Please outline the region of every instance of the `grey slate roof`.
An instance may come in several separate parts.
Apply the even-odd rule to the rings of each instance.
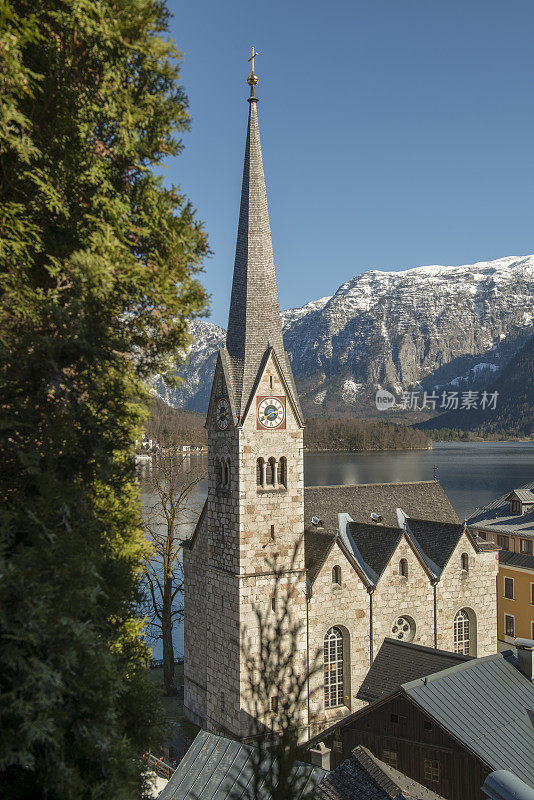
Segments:
[[[248,800],[253,782],[253,762],[251,758],[252,748],[242,743],[201,730],[160,795],[157,800],[240,800]],[[297,762],[294,769],[295,800],[313,797],[313,791],[326,773],[322,768]],[[255,796],[255,800],[267,800],[268,795],[264,786],[260,785],[259,791]]]
[[[355,522],[369,523],[373,512],[381,515],[385,526],[398,527],[396,509],[400,507],[408,516],[423,519],[430,519],[442,522],[458,523],[458,517],[439,482],[435,481],[365,484],[338,486],[310,486],[304,488],[304,506],[305,524],[308,528],[314,515],[323,519],[327,530],[337,531],[338,513],[347,512]]]
[[[414,798],[421,800],[442,800],[437,794],[396,770],[377,758],[366,748],[359,746],[354,749],[351,757],[325,776],[317,788],[314,796],[315,800],[410,800]]]
[[[477,511],[467,519],[468,525],[473,528],[508,535],[519,535],[525,538],[534,538],[534,510],[522,515],[511,515],[510,506],[507,499],[510,495],[510,491],[498,498]],[[534,491],[534,481],[521,486],[519,490]]]
[[[524,569],[530,569],[534,570],[534,556],[522,553],[516,553],[506,550],[499,550],[499,564],[506,566],[523,568]]]
[[[226,345],[229,367],[231,375],[233,400],[238,419],[242,418],[252,391],[253,385],[269,345],[274,349],[298,415],[302,416],[290,365],[284,349],[265,182],[261,149],[256,98],[250,98],[238,231]]]
[[[456,664],[471,660],[471,657],[419,645],[390,638],[385,638],[357,694],[357,698],[368,702],[372,702],[391,693],[399,688],[401,684],[440,671]]]
[[[308,571],[307,575],[312,584],[317,575],[336,539],[335,534],[331,534],[324,531],[319,531],[315,530],[305,530],[305,566]]]
[[[431,520],[426,520],[411,518],[407,521],[408,528],[415,538],[423,551],[439,569],[440,573],[444,569],[464,531],[464,525],[438,522]]]
[[[403,535],[403,530],[397,527],[391,528],[380,525],[366,524],[355,522],[350,522],[348,527],[353,540],[365,564],[371,567],[377,578],[379,578],[392,556]]]
[[[534,788],[534,686],[509,660],[509,653],[501,653],[479,659],[475,659],[427,677],[404,684],[402,688],[403,692],[445,729],[483,760],[492,770],[507,769]]]

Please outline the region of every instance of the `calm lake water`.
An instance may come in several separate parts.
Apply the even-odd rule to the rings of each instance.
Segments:
[[[432,480],[436,465],[438,478],[461,519],[501,494],[534,479],[534,442],[524,443],[452,443],[436,444],[431,451],[366,452],[362,453],[312,453],[304,455],[304,475],[305,485],[327,485]],[[150,474],[154,468],[142,468],[139,473],[143,500],[148,503],[150,499],[149,485]],[[183,631],[180,627],[176,632],[175,642],[176,654],[183,654]],[[199,485],[196,495],[197,502],[202,503],[206,493],[206,483]],[[155,658],[161,657],[161,649],[157,645],[153,648]]]

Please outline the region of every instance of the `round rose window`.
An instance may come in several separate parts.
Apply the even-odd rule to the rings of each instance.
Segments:
[[[405,616],[397,617],[394,622],[391,629],[391,637],[394,638],[405,641],[412,641],[415,635],[415,623],[411,617]]]

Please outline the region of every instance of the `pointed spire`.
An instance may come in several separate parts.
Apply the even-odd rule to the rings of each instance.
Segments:
[[[252,74],[246,79],[250,86],[248,126],[245,153],[239,222],[226,344],[232,367],[235,400],[238,417],[244,412],[265,353],[269,346],[273,348],[282,366],[287,383],[293,388],[291,372],[284,349],[272,244],[257,111],[258,99],[253,91],[259,80],[254,73],[254,58],[257,53],[252,50]]]

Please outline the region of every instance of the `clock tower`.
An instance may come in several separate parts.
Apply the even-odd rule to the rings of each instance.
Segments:
[[[290,594],[292,625],[302,627],[294,656],[295,669],[306,669],[306,575],[304,561],[303,478],[303,420],[289,360],[284,348],[260,141],[255,90],[258,80],[252,65],[246,147],[237,240],[226,347],[219,351],[206,423],[208,431],[208,497],[196,529],[184,553],[185,614],[184,647],[184,706],[187,717],[208,730],[245,739],[253,735],[259,711],[250,690],[250,657],[258,657],[262,636],[257,619],[275,615]],[[276,708],[278,699],[266,698],[270,708]]]

